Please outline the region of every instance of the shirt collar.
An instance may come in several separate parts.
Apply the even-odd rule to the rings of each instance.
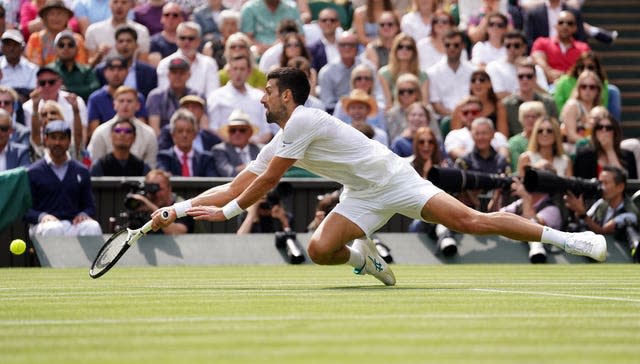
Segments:
[[[48,148],[45,148],[44,159],[47,164],[51,166],[61,167],[62,166],[69,163],[70,157],[70,155],[68,151],[67,151],[66,155],[66,159],[62,164],[58,165],[56,165],[53,161],[50,156],[50,152]]]

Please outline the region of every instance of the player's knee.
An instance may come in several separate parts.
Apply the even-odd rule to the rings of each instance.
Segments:
[[[328,264],[331,254],[331,253],[316,240],[312,238],[308,246],[307,251],[309,258],[315,263],[321,265]]]

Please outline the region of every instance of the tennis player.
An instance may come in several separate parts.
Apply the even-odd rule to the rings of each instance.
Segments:
[[[199,220],[224,221],[241,213],[277,185],[284,173],[294,165],[343,184],[344,188],[339,203],[313,233],[308,248],[309,257],[317,264],[326,265],[350,264],[356,274],[371,274],[387,285],[395,285],[396,279],[390,268],[379,255],[370,237],[396,213],[430,222],[440,223],[455,231],[478,235],[499,234],[518,241],[539,241],[557,246],[569,253],[586,256],[599,261],[606,260],[606,239],[591,232],[569,233],[558,231],[507,212],[482,213],[469,208],[419,176],[409,164],[380,143],[371,140],[355,129],[323,111],[302,106],[308,98],[310,87],[304,72],[291,68],[279,68],[269,73],[264,95],[261,100],[266,110],[268,123],[278,123],[282,129],[261,151],[255,160],[230,183],[207,190],[194,198],[156,211],[152,214],[154,230],[166,225],[178,217],[189,215]],[[170,216],[164,220],[161,213],[166,209]],[[346,245],[354,239],[352,246]]]

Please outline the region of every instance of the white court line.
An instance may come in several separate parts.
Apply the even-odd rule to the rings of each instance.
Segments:
[[[505,290],[498,289],[476,288],[470,288],[467,290],[474,291],[497,293],[502,293],[523,294],[545,296],[551,296],[573,298],[588,299],[595,300],[616,301],[640,303],[640,299],[627,298],[621,297],[605,297],[599,296],[579,295],[560,293],[547,292],[533,291],[527,291]]]

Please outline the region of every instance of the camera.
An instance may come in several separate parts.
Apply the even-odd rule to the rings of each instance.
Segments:
[[[586,198],[598,197],[601,193],[600,183],[596,179],[589,180],[573,177],[561,177],[550,171],[534,169],[535,168],[526,168],[523,184],[528,192],[542,192],[551,194],[558,193],[563,193],[570,191],[577,196],[581,195]]]
[[[640,241],[640,234],[638,231],[634,222],[630,220],[625,220],[624,224],[618,227],[616,233],[616,237],[621,239],[621,240],[625,238],[629,245],[630,250],[633,261],[637,263],[640,262],[640,252],[638,248]]]
[[[132,197],[132,195],[137,194],[142,195],[151,194],[156,192],[160,190],[159,184],[155,183],[147,183],[136,181],[127,181],[122,183],[122,186],[128,188],[129,191],[125,197],[124,203],[125,208],[129,211],[136,211],[142,204],[140,201]]]
[[[303,252],[300,244],[297,240],[295,232],[291,231],[279,231],[275,233],[275,244],[278,249],[286,256],[290,264],[302,264],[305,260],[305,256]]]
[[[513,181],[512,177],[495,174],[461,170],[456,168],[451,168],[434,166],[429,171],[427,179],[440,188],[449,193],[456,193],[468,190],[478,190],[509,189]]]

